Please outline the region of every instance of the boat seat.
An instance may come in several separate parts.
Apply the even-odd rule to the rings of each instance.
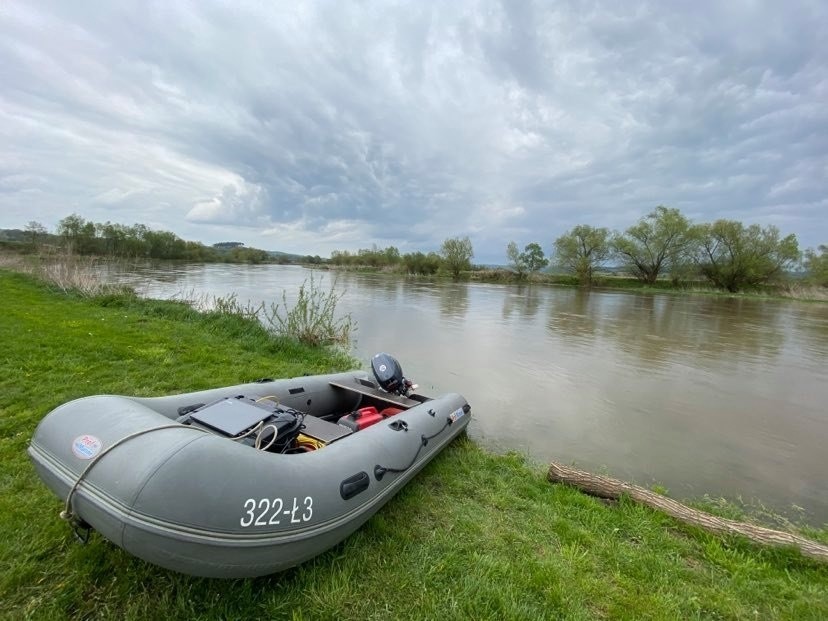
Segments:
[[[335,388],[350,391],[361,395],[370,397],[388,406],[406,410],[419,404],[423,401],[407,397],[395,395],[382,391],[377,388],[369,386],[363,383],[348,384],[335,382],[328,383]]]

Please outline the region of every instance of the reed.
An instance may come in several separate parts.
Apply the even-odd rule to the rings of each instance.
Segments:
[[[236,293],[223,296],[199,294],[194,291],[177,295],[175,300],[184,302],[198,311],[215,315],[239,318],[243,320],[254,320],[262,324],[274,337],[290,339],[313,347],[336,346],[349,346],[357,325],[350,313],[337,315],[337,306],[345,292],[336,292],[336,281],[327,289],[323,289],[319,280],[311,274],[299,288],[297,299],[292,305],[288,301],[287,292],[282,292],[282,302],[267,305],[263,302],[240,302]]]
[[[349,312],[337,317],[336,308],[345,292],[336,292],[336,280],[332,281],[328,289],[323,289],[321,278],[317,281],[312,275],[300,286],[297,300],[292,306],[288,304],[286,292],[283,292],[282,304],[271,304],[269,310],[263,313],[263,317],[270,329],[277,335],[295,339],[304,344],[313,346],[328,345],[349,345],[352,333],[356,330],[356,323]]]
[[[788,283],[780,288],[780,295],[783,297],[807,301],[828,301],[828,287],[805,283]]]
[[[58,254],[36,255],[4,254],[0,255],[0,267],[21,273],[27,274],[47,283],[65,293],[73,292],[84,297],[91,297],[123,291],[125,287],[106,282],[101,276],[98,269],[102,262],[95,257],[81,256],[63,252]]]

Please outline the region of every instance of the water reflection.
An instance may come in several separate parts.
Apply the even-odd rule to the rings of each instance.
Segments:
[[[601,308],[601,303],[607,299],[606,295],[594,294],[589,291],[580,289],[559,289],[549,299],[547,327],[551,330],[561,334],[579,337],[593,337],[599,332],[599,328],[605,317],[605,309]]]
[[[446,318],[461,321],[465,319],[469,303],[469,284],[465,283],[449,283],[438,288],[440,309],[442,316]]]
[[[535,316],[542,303],[543,299],[537,287],[525,284],[526,285],[518,285],[509,290],[503,297],[502,318],[507,320],[511,318],[514,313],[523,318],[531,318]]]
[[[751,300],[704,297],[693,298],[665,295],[637,295],[625,293],[574,291],[564,295],[555,295],[551,301],[547,325],[550,330],[566,336],[612,338],[621,352],[636,356],[639,362],[649,367],[655,367],[679,359],[686,361],[687,356],[694,356],[698,365],[716,359],[770,359],[779,354],[784,344],[785,332],[779,325],[779,315],[784,303],[766,302],[759,304]]]
[[[828,341],[828,304],[816,303],[803,303],[795,305],[792,309],[791,318],[797,326],[801,326],[808,334],[810,338],[806,339],[802,344],[810,350],[817,352],[823,352]]]

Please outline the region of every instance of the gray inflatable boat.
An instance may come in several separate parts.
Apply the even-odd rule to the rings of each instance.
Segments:
[[[166,397],[142,398],[109,395],[86,397],[59,406],[40,422],[28,452],[43,482],[66,503],[62,514],[81,534],[93,529],[134,555],[160,566],[192,575],[227,578],[263,575],[283,570],[320,554],[354,532],[466,427],[472,415],[464,397],[450,393],[433,399],[416,393],[394,358],[380,353],[372,359],[373,379],[364,371],[276,380],[265,379],[241,385]]]

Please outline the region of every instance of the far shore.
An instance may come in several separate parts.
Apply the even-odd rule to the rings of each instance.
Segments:
[[[828,302],[828,288],[794,282],[772,285],[737,293],[733,293],[712,287],[705,281],[686,281],[674,282],[669,279],[659,279],[656,284],[648,284],[630,276],[609,272],[598,272],[591,286],[586,287],[579,283],[577,277],[569,274],[544,272],[521,275],[505,267],[498,268],[479,268],[463,272],[457,282],[477,282],[531,286],[533,285],[563,287],[587,290],[619,290],[640,293],[656,293],[706,295],[740,298],[773,299],[783,299],[814,302]],[[430,275],[414,275],[391,269],[386,269],[369,266],[348,266],[324,265],[320,268],[333,271],[377,274],[389,277],[452,281],[450,274],[438,273]],[[320,269],[319,265],[303,265],[310,269]]]

